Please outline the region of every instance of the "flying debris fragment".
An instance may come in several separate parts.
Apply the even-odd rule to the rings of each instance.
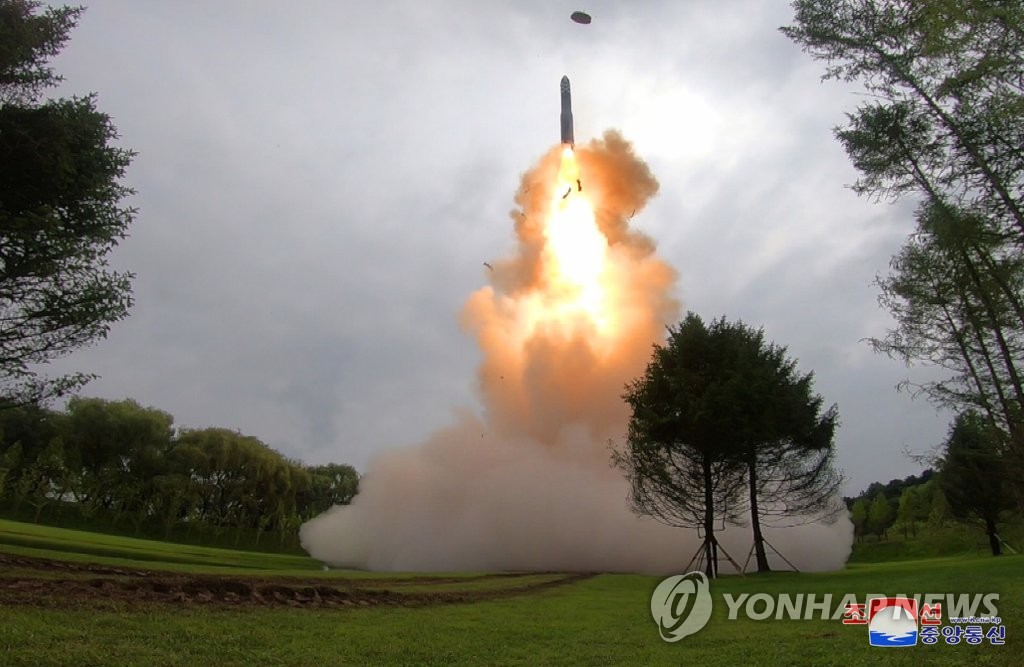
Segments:
[[[487,262],[483,262],[483,265],[492,271],[494,270],[492,265],[491,264]]]
[[[588,14],[584,12],[580,11],[575,11],[570,15],[570,19],[579,24],[586,25],[590,24],[593,18]]]

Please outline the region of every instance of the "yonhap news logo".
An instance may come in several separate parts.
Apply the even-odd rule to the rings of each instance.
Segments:
[[[726,608],[725,620],[732,621],[742,617],[752,621],[781,620],[796,621],[840,621],[844,625],[867,625],[869,645],[876,647],[905,647],[936,644],[943,640],[945,644],[1000,645],[1005,643],[1006,629],[996,607],[1000,597],[997,593],[977,594],[957,593],[900,595],[854,594],[777,593],[722,593],[721,598]],[[654,590],[650,603],[651,613],[663,641],[676,642],[701,630],[709,621],[713,605],[709,579],[704,573],[695,571],[663,579]]]
[[[710,619],[712,603],[708,578],[703,572],[691,572],[684,575],[676,575],[663,580],[656,588],[651,599],[651,614],[658,625],[661,638],[667,642],[675,642],[702,629]]]

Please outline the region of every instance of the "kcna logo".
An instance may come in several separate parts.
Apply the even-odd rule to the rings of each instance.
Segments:
[[[901,597],[886,597],[869,600],[868,624],[869,628],[869,642],[871,646],[912,646],[917,644],[918,636],[918,615],[917,600]]]
[[[684,575],[676,575],[663,580],[656,588],[651,599],[651,614],[658,625],[661,638],[668,642],[675,642],[702,629],[711,617],[712,603],[708,578],[703,572],[691,572]]]

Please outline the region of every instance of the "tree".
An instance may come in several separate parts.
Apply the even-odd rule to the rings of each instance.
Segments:
[[[850,116],[851,127],[837,131],[864,177],[856,184],[858,191],[896,197],[908,192],[931,194],[955,207],[980,212],[1000,229],[1024,241],[1024,153],[1020,152],[1022,84],[1019,74],[1024,67],[1024,7],[1017,3],[980,0],[794,0],[794,24],[781,30],[814,58],[827,62],[825,78],[861,82],[873,98]]]
[[[1008,435],[1003,461],[1010,472],[1019,506],[1024,508],[1024,371],[1018,363],[1024,353],[1024,153],[1020,148],[1024,134],[1024,4],[986,0],[798,0],[793,3],[796,20],[782,31],[827,66],[825,77],[862,82],[870,96],[836,133],[861,175],[854,189],[883,199],[911,195],[918,199],[917,230],[894,261],[891,277],[879,280],[882,304],[894,314],[898,326],[873,342],[876,349],[905,361],[938,366],[952,375],[918,387],[935,403],[959,411],[977,411]]]
[[[957,410],[978,410],[994,425],[1011,434],[1020,432],[1024,390],[1024,370],[1019,361],[1024,351],[1024,257],[1000,251],[1000,242],[983,221],[932,202],[923,206],[919,214],[919,232],[913,235],[892,263],[892,275],[877,282],[882,290],[881,303],[892,312],[898,325],[882,339],[871,339],[875,349],[906,362],[920,362],[949,371],[951,375],[919,386],[935,404]]]
[[[705,532],[709,574],[714,574],[717,546],[714,534],[715,517],[739,523],[745,508],[750,514],[759,571],[769,570],[761,527],[761,516],[831,516],[839,509],[837,492],[840,478],[832,466],[833,435],[837,417],[834,408],[821,412],[822,399],[812,394],[812,376],[798,374],[785,349],[765,342],[763,332],[722,318],[707,325],[691,312],[680,326],[670,330],[667,347],[657,346],[645,376],[628,386],[625,398],[632,408],[627,451],[617,455],[616,462],[624,468],[632,484],[631,500],[635,511],[654,516],[671,525],[698,526]]]
[[[785,517],[792,520],[830,519],[842,510],[838,492],[843,477],[834,469],[834,435],[838,420],[836,405],[822,412],[823,399],[813,393],[813,374],[798,374],[795,361],[787,357],[786,348],[766,343],[763,332],[738,323],[728,325],[729,340],[734,349],[729,366],[721,370],[730,375],[734,384],[732,426],[741,432],[740,455],[746,465],[749,509],[758,572],[770,571],[761,524],[762,517]]]
[[[51,8],[38,14],[41,3],[34,0],[0,0],[0,316],[0,406],[36,402],[71,391],[93,377],[82,373],[50,378],[40,375],[37,367],[105,336],[111,324],[126,317],[131,304],[130,274],[109,270],[107,256],[125,235],[136,210],[121,204],[132,191],[119,182],[134,153],[112,145],[118,134],[109,117],[96,109],[96,96],[41,101],[42,93],[62,80],[45,64],[61,50],[83,9],[79,8]]]
[[[22,450],[20,442],[16,442],[5,450],[0,449],[0,482],[0,503],[6,501],[9,496],[8,487],[13,485],[11,483],[14,478],[14,473],[21,464]]]
[[[61,428],[66,446],[67,464],[76,474],[76,484],[72,490],[82,512],[87,517],[102,509],[118,517],[131,516],[137,527],[156,510],[152,506],[157,495],[160,477],[167,469],[166,455],[171,446],[173,431],[173,416],[154,408],[143,408],[135,400],[111,401],[101,399],[73,397],[68,402]]]
[[[891,505],[882,492],[879,492],[872,501],[868,509],[868,523],[871,531],[875,533],[880,539],[886,536],[886,532],[888,528],[892,523],[894,515]]]
[[[716,520],[738,521],[741,517],[744,464],[737,450],[741,439],[731,420],[734,414],[732,399],[738,387],[724,371],[728,366],[728,357],[732,350],[722,342],[729,332],[723,319],[707,327],[696,314],[689,313],[681,324],[670,328],[667,344],[654,346],[653,356],[643,376],[629,384],[623,397],[632,410],[625,450],[613,452],[613,463],[622,469],[630,483],[630,504],[635,513],[652,517],[671,526],[696,528],[703,532],[706,574],[710,577],[717,576]]]
[[[309,486],[302,501],[303,509],[300,513],[304,518],[309,519],[328,510],[335,505],[341,505],[348,504],[358,491],[359,476],[356,470],[349,464],[331,464],[312,466],[305,468],[310,477]]]
[[[42,510],[55,500],[61,499],[67,487],[68,474],[64,461],[63,443],[59,437],[52,440],[39,454],[31,466],[27,468],[19,481],[19,502],[27,499],[36,510],[32,521],[38,522]]]
[[[867,527],[868,517],[868,505],[864,499],[859,499],[852,505],[851,512],[851,520],[854,526],[856,536],[862,539]]]
[[[981,521],[989,538],[992,555],[1001,555],[1001,547],[997,529],[1001,513],[1012,506],[1012,500],[1008,492],[1007,475],[1002,463],[1001,450],[1006,436],[975,413],[965,413],[958,416],[953,424],[945,445],[945,453],[939,465],[939,485],[949,504],[950,510],[954,517],[963,520],[975,518]]]
[[[282,529],[286,519],[297,512],[297,494],[303,493],[308,485],[308,473],[254,437],[221,428],[209,428],[198,430],[186,430],[179,435],[171,453],[179,474],[192,485],[189,494],[196,519],[222,529],[235,528],[236,542],[243,529],[252,529],[258,534],[268,529]]]
[[[41,454],[60,434],[58,425],[59,415],[44,407],[36,405],[28,405],[0,411],[0,451],[6,451],[6,479],[7,497],[13,501],[16,510],[30,494],[35,485],[35,480],[31,479],[34,465]]]
[[[931,502],[927,519],[930,524],[937,527],[944,527],[946,523],[952,515],[948,501],[941,488],[936,488],[933,492]]]
[[[922,519],[922,514],[926,515],[926,510],[929,506],[924,503],[921,488],[919,487],[907,487],[900,496],[897,514],[897,519],[903,528],[905,540],[909,535],[916,537],[916,523]]]

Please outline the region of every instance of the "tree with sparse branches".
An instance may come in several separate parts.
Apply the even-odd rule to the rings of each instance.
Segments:
[[[674,526],[698,528],[705,535],[704,551],[708,576],[717,575],[716,522],[741,523],[749,512],[754,532],[759,571],[769,570],[760,523],[762,516],[832,516],[841,509],[837,492],[840,479],[832,464],[833,434],[836,422],[835,408],[821,412],[821,398],[811,394],[811,376],[798,374],[782,348],[765,343],[763,332],[721,318],[707,325],[691,312],[680,325],[670,328],[667,344],[655,346],[653,357],[643,377],[628,385],[624,398],[632,409],[625,449],[612,454],[614,463],[624,470],[629,481],[632,510]]]
[[[875,349],[907,362],[938,366],[950,375],[917,387],[935,403],[959,411],[976,411],[1008,436],[1003,462],[1011,474],[1019,507],[1024,508],[1024,370],[1019,366],[1024,347],[1024,102],[1024,4],[979,0],[795,0],[793,25],[781,29],[811,56],[826,63],[825,78],[861,82],[870,95],[835,133],[861,175],[853,189],[878,198],[914,197],[918,202],[917,229],[893,261],[891,276],[879,280],[881,303],[895,315],[896,327],[874,342]]]
[[[668,342],[663,345],[655,345],[652,358],[643,376],[629,384],[623,397],[632,410],[625,450],[613,451],[613,463],[622,469],[630,483],[629,499],[633,511],[672,526],[696,528],[704,534],[704,559],[707,576],[717,576],[718,547],[715,535],[717,521],[740,520],[745,467],[738,454],[739,436],[732,427],[729,398],[737,388],[722,371],[727,364],[728,346],[722,345],[724,322],[707,327],[698,315],[689,313],[682,323],[669,329]]]
[[[107,256],[125,235],[136,211],[122,202],[132,191],[120,182],[134,153],[114,145],[118,135],[109,117],[97,110],[95,96],[43,100],[43,93],[63,80],[47,64],[63,47],[83,8],[42,8],[36,0],[0,0],[0,407],[36,402],[69,392],[93,377],[83,373],[46,378],[38,367],[106,336],[111,324],[127,316],[131,303],[131,274],[110,270]]]
[[[839,419],[836,405],[823,409],[823,398],[813,393],[813,373],[800,374],[785,348],[765,341],[763,332],[739,323],[729,325],[735,351],[729,368],[723,369],[735,378],[737,390],[732,398],[734,426],[741,432],[740,453],[746,466],[749,512],[753,535],[754,551],[758,572],[770,571],[761,520],[781,520],[786,523],[831,520],[844,509],[839,493],[842,477],[834,466],[834,435]]]
[[[1001,241],[982,220],[931,201],[919,209],[919,232],[911,237],[893,261],[891,275],[877,282],[882,291],[880,302],[895,316],[897,326],[883,338],[869,339],[876,350],[908,363],[917,362],[943,369],[950,374],[916,386],[935,404],[956,410],[977,410],[994,426],[1010,434],[1021,434],[1024,399],[1024,296],[1024,255],[1000,251]]]
[[[850,125],[836,131],[863,176],[854,187],[860,192],[883,196],[899,196],[907,193],[933,194],[948,205],[986,217],[996,230],[1024,242],[1024,153],[1020,149],[1024,125],[1020,111],[1024,96],[1024,9],[1020,3],[970,0],[794,0],[794,23],[781,31],[827,67],[824,78],[860,82],[872,97],[849,116]]]

